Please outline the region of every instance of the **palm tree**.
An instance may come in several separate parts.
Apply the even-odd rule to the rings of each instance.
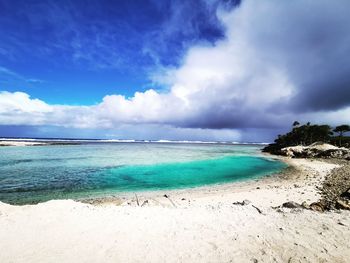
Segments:
[[[298,121],[294,121],[292,126],[295,127],[299,126],[300,124]]]
[[[337,125],[333,131],[339,134],[339,146],[341,146],[341,142],[343,137],[343,134],[350,131],[350,126],[348,125],[339,125],[338,127]]]

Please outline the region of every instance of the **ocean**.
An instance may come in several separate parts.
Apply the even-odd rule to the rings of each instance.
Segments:
[[[75,145],[31,146],[23,147],[0,147],[0,201],[12,204],[28,204],[42,202],[55,199],[70,199],[91,198],[117,194],[159,190],[180,189],[254,179],[275,173],[286,167],[284,163],[264,157],[260,153],[261,145],[247,145],[207,143],[178,143],[160,142],[156,143],[134,142],[99,142],[93,141]]]

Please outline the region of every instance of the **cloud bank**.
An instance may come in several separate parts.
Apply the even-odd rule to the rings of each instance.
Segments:
[[[156,125],[187,129],[234,129],[243,132],[248,130],[265,129],[281,129],[289,125],[293,120],[326,122],[336,124],[349,121],[350,111],[350,61],[347,57],[350,53],[350,17],[348,13],[350,2],[346,0],[340,0],[335,2],[323,0],[268,1],[248,0],[242,2],[240,6],[229,11],[218,8],[218,17],[225,27],[225,38],[212,45],[197,45],[190,48],[187,52],[178,68],[159,71],[152,75],[152,80],[156,85],[171,87],[162,91],[150,89],[144,92],[136,92],[133,97],[128,98],[121,95],[106,95],[99,104],[86,106],[52,105],[21,92],[0,92],[0,125],[51,125],[64,127],[112,129],[126,125]]]

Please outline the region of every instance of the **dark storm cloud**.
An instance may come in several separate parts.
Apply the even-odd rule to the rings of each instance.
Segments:
[[[350,61],[349,57],[350,51],[350,18],[349,14],[350,6],[350,1],[308,1],[270,1],[266,3],[260,3],[253,16],[247,19],[247,40],[252,43],[258,55],[263,54],[263,58],[279,67],[283,68],[296,89],[296,95],[290,98],[290,109],[297,112],[327,110],[334,110],[350,105]]]
[[[191,127],[222,128],[267,128],[286,127],[292,120],[297,118],[314,120],[312,114],[330,113],[340,109],[346,109],[350,104],[350,30],[349,1],[275,1],[251,1],[247,0],[242,3],[240,7],[234,10],[223,19],[227,28],[227,38],[226,43],[229,47],[218,44],[214,49],[226,52],[227,57],[219,62],[233,68],[231,73],[224,67],[211,68],[221,77],[211,83],[211,91],[194,97],[202,102],[200,114],[193,116],[180,124]],[[253,105],[245,103],[252,96],[261,99]],[[222,82],[226,75],[242,70],[242,74],[226,79]],[[278,89],[287,93],[270,100]],[[284,77],[279,80],[272,79],[275,73]],[[210,55],[211,52],[203,52],[203,56]],[[211,63],[211,57],[209,56],[206,63]],[[258,79],[260,88],[255,86]],[[266,80],[263,76],[267,76],[271,80]],[[274,91],[268,86],[275,86]]]

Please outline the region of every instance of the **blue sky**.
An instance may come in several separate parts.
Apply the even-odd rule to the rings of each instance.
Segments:
[[[202,1],[158,1],[154,0],[124,1],[78,1],[49,1],[19,0],[14,1],[0,0],[0,83],[3,90],[12,91],[20,90],[51,103],[82,105],[98,103],[106,94],[120,94],[131,97],[135,91],[144,91],[152,85],[148,75],[162,67],[177,66],[188,47],[201,42],[213,43],[224,35],[223,28],[216,16],[216,7],[219,3],[208,4]]]
[[[272,141],[277,134],[289,130],[293,121],[325,123],[336,125],[349,122],[350,110],[350,30],[349,1],[307,0],[282,1],[240,0],[130,0],[126,1],[68,0],[0,0],[0,136],[101,138],[248,141]]]

